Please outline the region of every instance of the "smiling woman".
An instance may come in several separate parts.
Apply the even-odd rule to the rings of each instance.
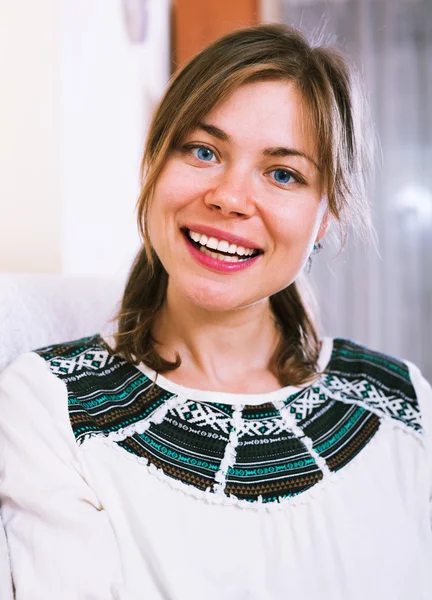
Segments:
[[[186,313],[196,319],[198,314],[216,313],[220,319],[230,313],[235,319],[241,309],[254,311],[254,319],[267,313],[270,324],[271,310],[267,299],[289,287],[300,273],[313,247],[325,234],[329,210],[322,176],[319,169],[316,143],[302,119],[303,103],[295,85],[282,81],[244,83],[206,115],[205,122],[190,130],[168,156],[154,188],[148,219],[148,232],[151,245],[168,276],[167,302],[154,329],[162,352],[179,346],[180,340],[174,340],[172,324],[169,325],[169,340],[163,331],[172,320],[170,313],[182,300]],[[228,392],[235,385],[244,391],[246,385],[267,392],[261,375],[238,359],[230,378],[227,369],[214,368],[216,374],[223,372]],[[293,368],[279,371],[275,365],[273,389],[289,383],[299,383]],[[191,382],[193,366],[184,364],[175,367],[175,379]],[[292,322],[286,333],[289,346],[297,345],[294,328]],[[207,381],[207,387],[223,390],[221,375],[218,379]],[[247,362],[251,362],[244,349],[236,348]],[[313,340],[304,346],[313,349]],[[247,374],[247,385],[240,374]],[[196,239],[192,244],[191,231]]]
[[[346,62],[334,48],[312,48],[299,32],[279,26],[263,26],[229,34],[199,54],[174,77],[154,116],[143,161],[143,188],[137,208],[145,244],[131,273],[120,312],[115,351],[136,362],[143,362],[158,372],[172,370],[171,377],[177,381],[201,381],[202,387],[243,389],[257,385],[260,391],[282,385],[306,383],[316,375],[321,341],[295,282],[313,249],[324,236],[331,219],[338,224],[342,242],[349,223],[362,233],[369,230],[369,210],[364,191],[364,179],[369,167],[366,120],[361,101],[361,89]],[[210,318],[244,318],[238,310],[248,307],[251,322],[259,324],[266,314],[267,324],[275,322],[278,334],[269,336],[261,352],[253,354],[263,360],[258,371],[245,350],[252,347],[245,335],[243,348],[232,349],[233,354],[245,357],[232,363],[232,373],[206,361],[186,363],[192,344],[180,351],[186,333],[173,334],[171,307],[180,308],[180,299],[192,301],[191,311],[184,304],[184,312],[197,323],[197,313]],[[232,251],[222,260],[215,243],[233,243],[232,235],[246,239],[239,247],[259,250],[254,257],[237,259]],[[210,237],[199,249],[188,241],[190,232]],[[275,332],[274,323],[263,330]],[[208,226],[218,230],[208,234]]]
[[[156,111],[143,160],[143,181],[137,210],[144,243],[129,275],[113,338],[99,335],[25,354],[5,371],[0,381],[1,500],[17,597],[21,600],[95,599],[250,600],[334,600],[425,599],[431,596],[432,392],[415,366],[342,339],[320,338],[297,286],[305,265],[333,222],[344,240],[348,224],[363,232],[370,225],[363,179],[368,167],[359,85],[344,59],[332,48],[311,46],[299,32],[283,26],[262,26],[231,33],[200,53],[175,76]]]

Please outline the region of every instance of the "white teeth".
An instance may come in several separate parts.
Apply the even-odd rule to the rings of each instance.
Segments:
[[[200,234],[191,230],[188,230],[189,237],[195,242],[199,243],[202,248],[206,247],[211,250],[217,250],[221,252],[227,252],[230,254],[240,256],[251,256],[255,250],[242,247],[235,244],[229,244],[229,242],[225,240],[219,240],[213,237],[208,237],[204,234]],[[221,261],[222,260],[219,255],[218,257]],[[232,260],[227,262],[233,262]],[[215,254],[212,253],[208,255]]]
[[[216,238],[212,237],[210,237],[207,242],[206,245],[208,248],[213,249],[217,249],[218,247],[218,241]]]
[[[219,241],[217,248],[218,251],[227,252],[229,247],[229,243],[227,241],[223,240],[224,241]]]
[[[206,255],[214,258],[220,261],[231,262],[237,262],[241,260],[238,256],[228,256],[219,254],[215,252],[211,252],[209,249],[204,246],[200,246],[200,252],[204,253]]]

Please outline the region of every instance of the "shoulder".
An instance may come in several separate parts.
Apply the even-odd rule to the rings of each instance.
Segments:
[[[36,353],[46,363],[52,375],[64,385],[67,393],[67,400],[70,423],[77,442],[81,443],[90,436],[101,434],[105,436],[118,432],[144,418],[158,408],[171,394],[153,386],[153,382],[135,365],[112,353],[100,334],[93,336],[40,349]]]
[[[46,361],[36,352],[28,352],[19,356],[3,370],[0,376],[0,436],[2,457],[9,473],[13,470],[14,465],[20,465],[30,449],[49,460],[54,455],[69,463],[73,458],[76,445],[70,425],[67,388],[62,380],[52,373]]]
[[[38,355],[46,361],[52,373],[62,378],[79,371],[88,370],[92,371],[97,370],[104,366],[110,359],[110,355],[107,347],[102,338],[98,333],[93,336],[86,337],[75,340],[47,346],[34,351],[34,353]]]
[[[49,589],[49,598],[65,598],[64,590],[77,590],[73,597],[111,598],[120,576],[118,572],[118,559],[115,540],[108,520],[96,492],[92,487],[69,420],[67,384],[56,373],[56,359],[68,355],[67,347],[81,345],[74,342],[21,355],[3,371],[0,377],[0,501],[11,561],[11,567],[18,597],[35,597],[40,589]],[[57,567],[52,569],[53,556],[60,556]]]
[[[406,425],[413,430],[421,432],[423,428],[422,409],[427,392],[427,387],[419,386],[419,370],[415,366],[408,362],[347,339],[334,338],[332,354],[323,376],[326,387],[346,398],[354,399],[384,416],[392,418]]]
[[[0,373],[0,408],[1,422],[10,419],[30,420],[30,415],[34,422],[38,422],[44,413],[52,418],[67,416],[66,390],[60,381],[53,377],[43,360],[35,352],[28,352],[20,355]]]
[[[371,381],[375,379],[377,384],[383,387],[395,388],[404,393],[411,398],[415,395],[408,366],[404,361],[397,358],[375,350],[351,340],[339,338],[333,339],[333,350],[327,370],[335,376],[339,375],[346,378],[355,379],[366,377]]]
[[[3,370],[0,376],[0,411],[2,424],[8,423],[13,428],[17,423],[21,428],[28,425],[29,432],[48,431],[59,425],[66,426],[70,431],[70,404],[73,400],[73,394],[77,387],[80,375],[99,369],[103,364],[110,361],[107,349],[102,347],[102,340],[99,335],[92,337],[51,346],[22,354]],[[76,379],[75,385],[70,386],[68,379]]]

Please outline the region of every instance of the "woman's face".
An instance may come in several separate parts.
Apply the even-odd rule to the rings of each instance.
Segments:
[[[151,242],[169,276],[169,293],[180,294],[202,308],[219,311],[242,308],[267,298],[291,284],[302,269],[316,241],[324,235],[328,216],[327,205],[315,139],[309,131],[301,95],[292,83],[275,81],[245,84],[212,110],[194,130],[190,131],[169,157],[157,181],[149,215],[149,231]]]

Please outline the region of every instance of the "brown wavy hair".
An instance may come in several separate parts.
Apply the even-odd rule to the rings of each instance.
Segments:
[[[142,190],[138,200],[138,222],[144,243],[132,266],[117,318],[117,332],[112,350],[135,364],[143,362],[158,373],[179,368],[181,361],[179,354],[174,362],[167,361],[158,353],[152,331],[155,319],[164,302],[168,281],[168,275],[151,245],[147,228],[147,218],[156,181],[170,153],[188,132],[192,129],[219,103],[245,83],[268,80],[293,82],[302,94],[316,135],[320,163],[324,176],[329,210],[338,223],[342,245],[346,237],[348,226],[353,225],[358,230],[370,230],[369,210],[365,192],[365,175],[370,163],[368,150],[370,139],[365,139],[366,125],[363,97],[355,71],[344,56],[334,47],[309,43],[305,36],[294,28],[282,25],[263,25],[235,31],[217,40],[198,54],[174,75],[154,115],[149,131],[142,164]],[[316,375],[320,344],[314,321],[302,297],[297,281],[270,297],[270,304],[281,339],[270,361],[269,367],[282,386],[306,383]]]

